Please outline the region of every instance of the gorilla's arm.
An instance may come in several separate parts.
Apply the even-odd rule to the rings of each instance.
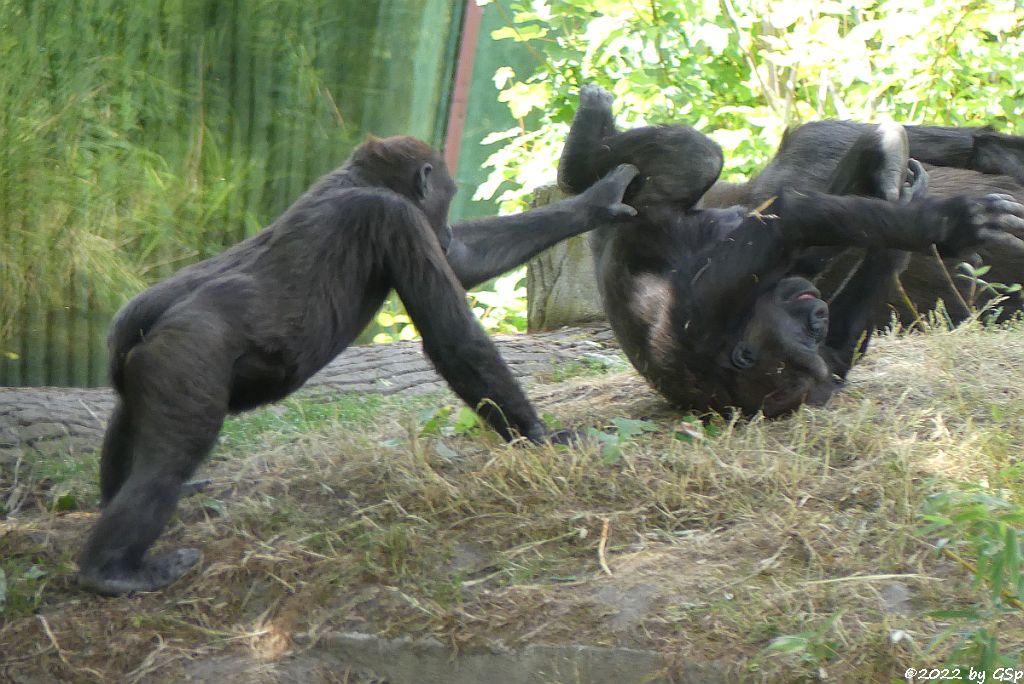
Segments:
[[[622,203],[623,192],[637,174],[637,168],[624,163],[581,194],[553,204],[516,215],[472,220],[456,224],[452,230],[452,239],[447,250],[447,261],[462,284],[467,289],[508,271],[562,240],[623,217],[636,216],[636,210]]]
[[[934,243],[943,254],[955,254],[986,241],[993,241],[1021,250],[1024,244],[1017,236],[1024,236],[1024,208],[1006,195],[989,195],[982,198],[957,197],[945,199],[927,198],[907,204],[899,204],[873,198],[787,191],[761,214],[751,214],[725,239],[700,252],[692,282],[693,297],[706,310],[715,310],[746,298],[761,283],[787,272],[794,254],[803,248],[815,246],[857,247],[925,252]]]
[[[991,239],[1010,247],[1024,247],[1018,238],[1024,235],[1024,209],[1010,196],[993,194],[978,198],[960,196],[943,199],[928,198],[908,204],[897,204],[869,197],[836,196],[823,193],[786,191],[779,199],[765,210],[765,214],[778,214],[781,218],[772,224],[781,241],[792,248],[818,245],[875,248],[890,248],[922,252],[935,243],[943,255],[954,255]]]
[[[905,268],[909,256],[907,252],[896,250],[869,250],[854,274],[831,302],[829,328],[823,352],[832,372],[844,379],[852,366],[855,354],[866,350],[874,329],[878,306],[887,298],[892,287],[894,277]]]
[[[546,429],[491,341],[470,311],[463,289],[459,285],[436,242],[431,239],[432,228],[414,210],[403,211],[402,221],[407,229],[393,232],[385,262],[390,280],[422,337],[425,352],[452,390],[508,441],[519,435],[538,443],[545,438]]]

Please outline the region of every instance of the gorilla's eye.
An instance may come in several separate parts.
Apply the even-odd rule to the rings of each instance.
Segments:
[[[755,351],[740,341],[734,348],[731,355],[731,361],[733,366],[740,370],[745,370],[754,366],[757,361],[757,355]]]

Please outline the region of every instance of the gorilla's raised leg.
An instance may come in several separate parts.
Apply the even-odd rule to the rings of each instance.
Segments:
[[[831,321],[826,339],[826,346],[833,371],[840,377],[846,376],[857,353],[863,353],[868,347],[881,304],[886,300],[898,274],[906,267],[910,256],[908,252],[888,249],[870,249],[859,259],[839,258],[840,249],[819,247],[805,251],[796,262],[796,268],[805,273],[819,275],[818,283],[822,290],[830,293]],[[828,184],[828,193],[836,195],[859,195],[906,203],[916,194],[923,195],[927,188],[927,174],[918,162],[909,158],[909,145],[905,129],[897,124],[882,124],[863,133],[840,161]]]
[[[606,138],[616,133],[612,111],[613,96],[599,87],[591,85],[584,85],[580,92],[580,102],[560,159],[558,169],[558,185],[567,191],[578,193],[589,187],[603,175],[599,170],[595,158]]]
[[[883,124],[864,131],[839,161],[827,184],[825,192],[834,195],[856,195],[896,201],[907,202],[915,195],[924,195],[927,189],[928,175],[917,161],[909,159],[909,147],[905,130],[897,124]],[[795,262],[792,272],[812,279],[817,278],[822,289],[834,293],[838,290],[843,279],[835,273],[852,274],[851,259],[836,259],[845,249],[826,247],[813,247],[802,252]]]

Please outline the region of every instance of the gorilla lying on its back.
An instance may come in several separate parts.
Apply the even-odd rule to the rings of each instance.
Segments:
[[[909,159],[906,132],[896,124],[865,129],[840,159],[821,192],[784,191],[757,212],[744,207],[694,209],[698,201],[717,179],[722,163],[721,151],[713,142],[688,126],[652,126],[621,132],[615,130],[609,94],[596,87],[585,87],[559,166],[559,184],[569,192],[582,192],[618,163],[632,163],[641,170],[623,199],[638,210],[638,216],[622,223],[599,226],[590,236],[604,307],[620,344],[636,369],[670,400],[685,409],[724,411],[735,407],[748,414],[782,415],[805,402],[821,404],[842,384],[856,352],[867,345],[876,308],[884,301],[893,277],[905,265],[905,250],[924,252],[934,243],[944,255],[957,255],[989,241],[1024,250],[1024,208],[1006,195],[916,199],[926,177],[921,165]],[[865,247],[867,255],[829,305],[796,267],[809,247]]]

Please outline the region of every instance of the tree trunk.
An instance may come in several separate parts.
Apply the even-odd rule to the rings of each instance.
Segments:
[[[594,266],[586,235],[580,235],[560,243],[529,261],[527,271],[528,331],[549,330],[564,326],[568,326],[605,321],[605,315],[598,291],[594,271]],[[564,194],[552,185],[536,190],[532,207],[543,206],[563,198]]]

